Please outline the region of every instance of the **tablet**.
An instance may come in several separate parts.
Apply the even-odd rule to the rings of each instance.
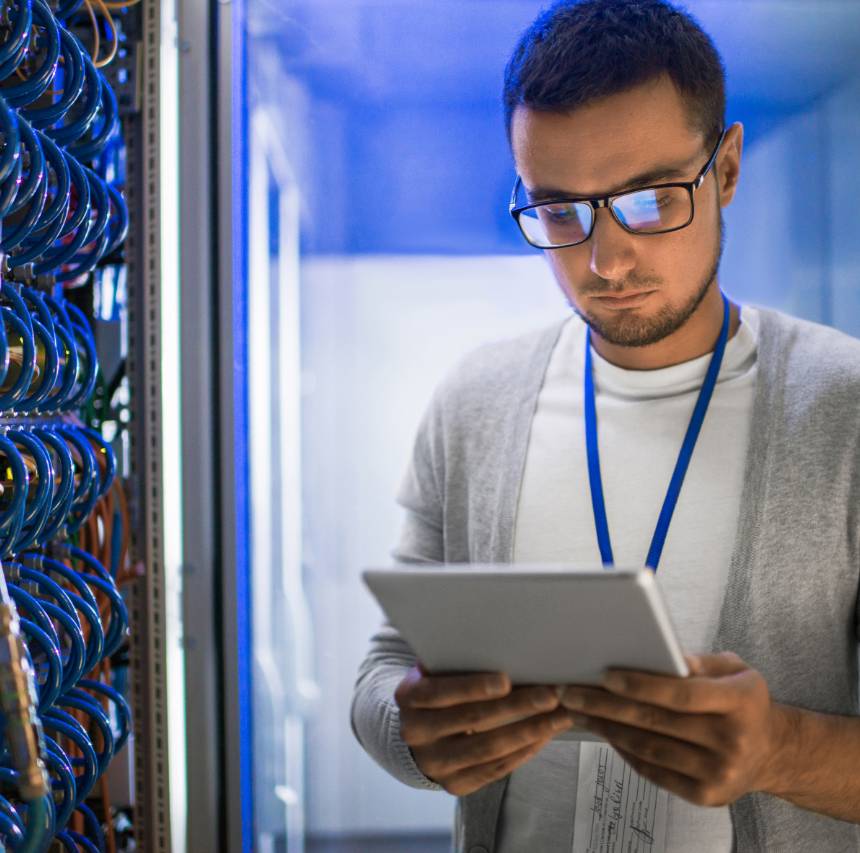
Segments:
[[[441,564],[432,566],[367,569],[361,575],[390,622],[407,642],[430,674],[505,671],[513,684],[599,684],[605,668],[616,667],[679,676],[690,674],[653,571],[647,568],[586,569],[564,565],[490,564]]]
[[[646,568],[585,569],[562,566],[448,564],[427,568],[366,569],[362,577],[392,624],[413,649],[429,673],[505,671],[514,684],[599,684],[604,669],[612,666],[682,676],[688,675],[682,652],[653,572]]]

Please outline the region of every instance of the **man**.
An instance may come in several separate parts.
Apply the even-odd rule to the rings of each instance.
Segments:
[[[860,343],[831,329],[771,311],[732,304],[719,291],[718,273],[723,241],[722,208],[731,202],[739,181],[744,127],[725,124],[724,68],[711,41],[688,15],[659,0],[587,0],[560,3],[541,15],[521,38],[505,75],[507,129],[518,174],[511,210],[527,240],[542,249],[575,315],[557,327],[476,350],[440,384],[422,423],[398,500],[408,512],[396,559],[406,562],[550,562],[648,564],[655,569],[691,668],[686,680],[635,673],[599,688],[512,687],[504,674],[429,676],[389,625],[375,636],[356,685],[351,717],[357,737],[376,761],[408,785],[448,791],[458,797],[455,847],[469,852],[593,850],[578,792],[593,790],[606,757],[625,761],[653,790],[663,832],[650,851],[839,851],[860,848],[860,726],[857,691],[858,579],[860,556]],[[611,747],[552,739],[575,722],[602,736]],[[684,488],[665,491],[679,475]]]

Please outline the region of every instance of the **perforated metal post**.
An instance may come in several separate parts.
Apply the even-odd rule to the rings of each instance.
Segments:
[[[142,38],[139,81],[140,113],[126,118],[128,187],[127,192],[131,224],[128,243],[128,321],[129,335],[128,368],[131,396],[131,480],[134,560],[143,563],[145,573],[127,589],[131,620],[130,695],[135,724],[135,833],[138,849],[151,853],[171,851],[168,740],[166,703],[165,596],[161,478],[161,279],[159,163],[161,3],[157,0],[144,0],[142,7]]]

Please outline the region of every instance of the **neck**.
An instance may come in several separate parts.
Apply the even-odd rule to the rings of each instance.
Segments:
[[[719,288],[715,286],[711,288],[696,310],[681,328],[657,343],[641,347],[622,346],[610,343],[592,330],[592,344],[600,356],[610,363],[622,368],[636,370],[652,370],[683,363],[712,352],[716,344],[723,321],[723,303]],[[729,302],[729,339],[734,336],[740,324],[740,312],[737,305]]]

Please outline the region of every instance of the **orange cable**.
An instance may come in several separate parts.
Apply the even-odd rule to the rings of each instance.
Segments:
[[[96,61],[94,58],[94,64],[96,68],[100,68],[109,64],[115,58],[118,51],[119,43],[116,25],[104,0],[94,0],[104,15],[112,35],[112,46],[108,55],[104,59]]]
[[[83,0],[89,16],[93,32],[93,50],[91,54],[94,64],[96,63],[96,60],[100,51],[100,35],[96,16],[91,4],[90,0]]]

